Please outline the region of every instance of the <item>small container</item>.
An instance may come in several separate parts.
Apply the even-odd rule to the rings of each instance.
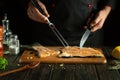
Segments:
[[[12,35],[10,36],[9,47],[9,54],[14,54],[15,55],[19,54],[20,50],[20,43],[17,35]]]

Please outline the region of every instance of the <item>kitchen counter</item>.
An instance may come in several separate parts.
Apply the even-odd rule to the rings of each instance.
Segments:
[[[111,56],[112,48],[105,47],[103,48],[102,49],[104,54],[107,60],[107,63],[105,64],[94,64],[96,63],[92,64],[93,63],[87,64],[77,64],[79,63],[72,64],[68,64],[54,63],[56,64],[52,63],[40,63],[37,67],[30,69],[29,69],[14,73],[4,76],[0,77],[0,80],[120,80],[120,73],[119,69],[115,69],[115,67],[113,70],[113,66],[116,65],[110,62],[115,61],[119,61],[117,60],[116,60]],[[9,65],[7,66],[5,70],[1,70],[0,73],[0,74],[4,72],[19,68],[27,64],[21,64],[19,63],[19,59],[21,55],[21,54],[16,56],[14,55],[5,55],[5,58],[9,61]]]

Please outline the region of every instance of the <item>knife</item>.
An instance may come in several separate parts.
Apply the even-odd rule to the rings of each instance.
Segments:
[[[93,22],[91,21],[95,19],[97,10],[94,9],[90,16],[90,22],[89,20],[88,26],[82,37],[80,41],[80,44],[79,45],[81,49],[84,45],[89,36],[91,32],[91,29],[94,27],[90,25],[92,24],[89,23]]]
[[[81,49],[83,47],[85,43],[91,32],[92,27],[93,26],[89,25],[82,37],[80,41],[80,45],[79,45]]]

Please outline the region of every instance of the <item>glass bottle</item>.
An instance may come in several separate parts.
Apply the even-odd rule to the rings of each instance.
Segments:
[[[20,51],[20,43],[17,35],[12,35],[10,36],[9,47],[9,53],[12,54],[17,55]]]
[[[4,19],[2,20],[3,32],[3,40],[4,50],[4,54],[8,54],[9,53],[9,49],[8,51],[9,48],[9,46],[8,43],[9,45],[10,36],[12,33],[10,29],[9,28],[9,21],[7,17],[7,14],[5,12]]]

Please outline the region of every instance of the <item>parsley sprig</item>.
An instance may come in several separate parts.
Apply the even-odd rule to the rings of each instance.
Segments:
[[[0,68],[1,70],[5,69],[8,64],[8,62],[6,58],[2,57],[0,57]]]

